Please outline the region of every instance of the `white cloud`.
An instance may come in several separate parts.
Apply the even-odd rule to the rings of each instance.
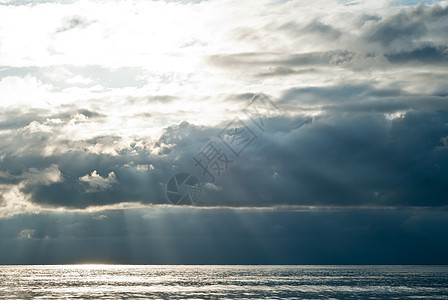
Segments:
[[[36,121],[32,121],[29,125],[24,128],[28,130],[29,130],[30,133],[34,133],[41,132],[51,133],[52,132],[52,128],[51,127],[44,124],[42,124]]]
[[[222,189],[222,187],[216,185],[216,184],[209,182],[208,182],[204,184],[204,188],[209,190],[216,191],[221,191]]]
[[[26,180],[21,183],[24,185],[42,185],[47,186],[54,183],[61,182],[63,179],[62,172],[59,170],[58,165],[54,164],[45,169],[41,171],[34,168],[29,169],[29,171],[22,176]]]
[[[0,171],[0,179],[5,182],[10,182],[8,183],[0,184],[0,218],[13,216],[18,214],[31,213],[37,213],[42,209],[38,205],[30,201],[30,195],[26,191],[27,188],[33,186],[46,186],[63,181],[63,177],[62,173],[59,169],[58,165],[53,164],[43,170],[39,170],[35,168],[31,168],[18,176],[6,171]]]
[[[79,181],[83,183],[87,184],[86,191],[86,192],[90,193],[104,191],[110,189],[113,185],[118,183],[116,176],[114,172],[110,172],[107,177],[102,177],[98,174],[96,170],[94,170],[91,174],[87,174],[79,178]]]
[[[9,76],[5,77],[0,80],[0,93],[2,96],[0,103],[0,107],[23,106],[33,108],[47,108],[51,107],[52,93],[52,87],[50,84],[44,83],[32,76],[28,75],[24,77],[14,76]]]

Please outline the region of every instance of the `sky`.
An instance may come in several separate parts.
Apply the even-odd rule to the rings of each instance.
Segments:
[[[448,1],[342,0],[309,1],[287,0],[238,1],[234,0],[184,1],[0,0],[0,264],[126,263],[137,264],[448,264],[448,237]]]

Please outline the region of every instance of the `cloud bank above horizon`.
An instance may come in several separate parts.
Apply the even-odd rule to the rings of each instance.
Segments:
[[[447,207],[448,153],[448,90],[446,85],[448,58],[448,7],[446,1],[415,4],[396,1],[319,1],[311,3],[296,1],[108,1],[1,1],[0,10],[0,217],[49,210],[93,210],[167,204],[164,193],[165,183],[177,172],[191,172],[204,183],[198,207]],[[220,143],[219,134],[237,115],[253,133],[254,141],[237,157],[221,143],[219,151],[227,151],[229,165],[214,182],[193,160],[206,145]],[[260,130],[243,111],[256,97],[267,97],[278,108],[266,121],[266,130]]]

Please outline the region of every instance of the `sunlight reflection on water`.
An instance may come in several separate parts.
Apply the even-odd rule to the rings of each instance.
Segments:
[[[304,299],[329,298],[346,299],[372,298],[391,299],[410,297],[448,299],[448,267],[444,266],[164,266],[110,265],[62,265],[58,266],[0,266],[0,298],[34,298],[57,299],[93,298],[110,299],[114,298],[151,299]]]

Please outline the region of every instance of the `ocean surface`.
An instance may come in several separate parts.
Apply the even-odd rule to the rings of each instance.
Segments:
[[[114,299],[118,298],[139,299],[413,299],[448,299],[448,266],[195,266],[111,265],[58,265],[54,266],[0,266],[0,298],[71,299]]]

